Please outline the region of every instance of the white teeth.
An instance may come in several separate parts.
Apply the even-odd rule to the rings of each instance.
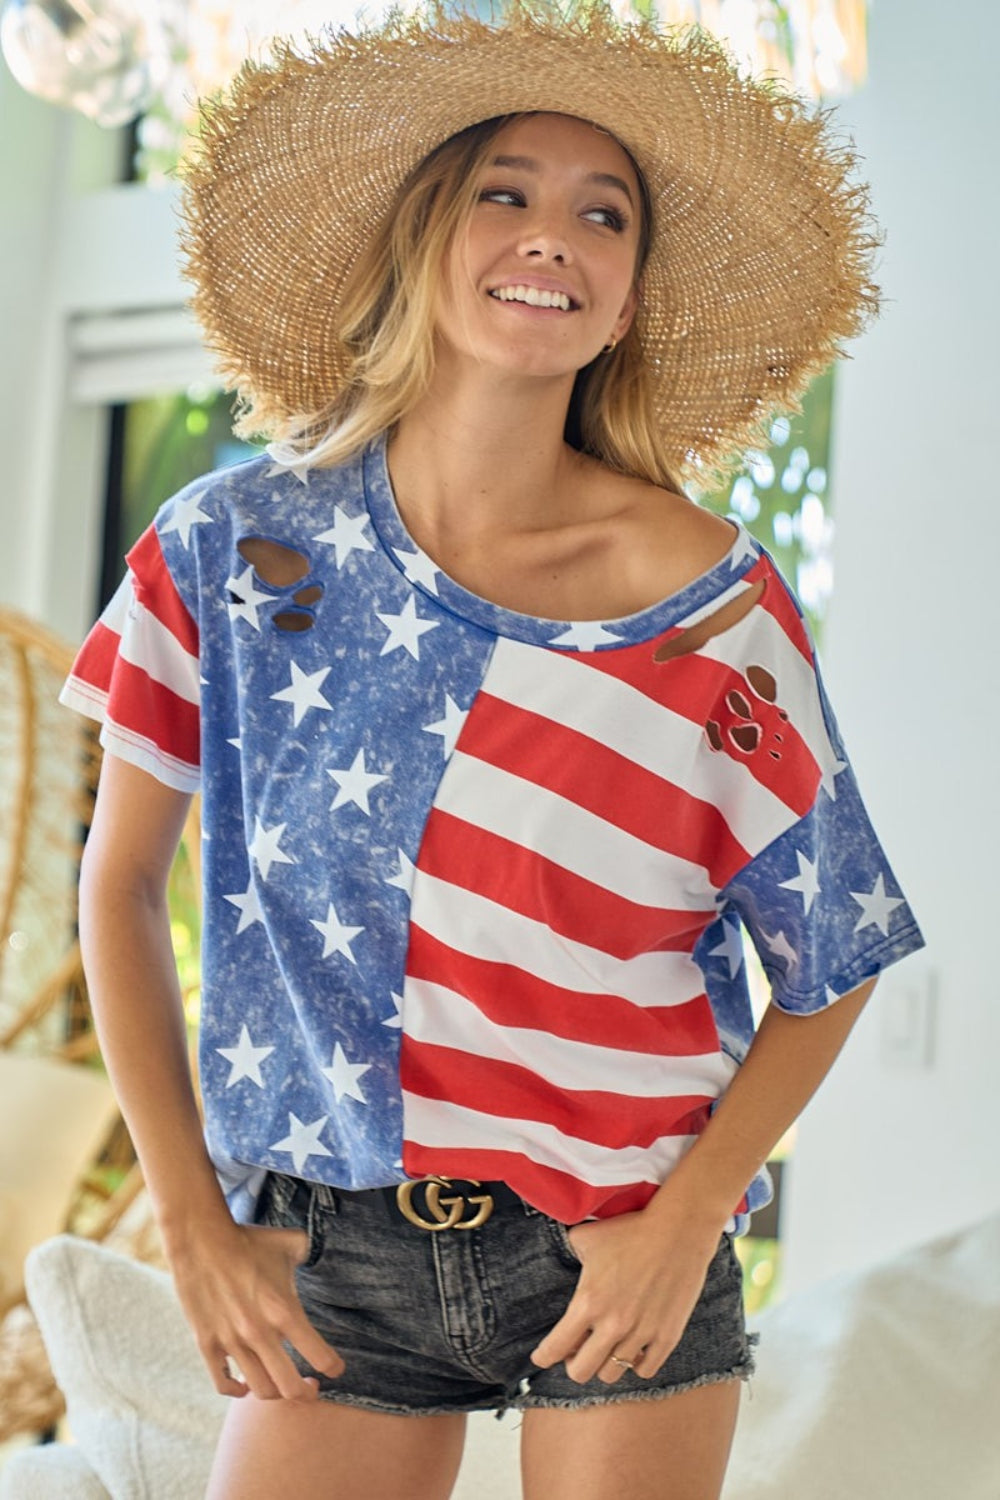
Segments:
[[[494,289],[490,295],[502,301],[517,301],[532,306],[555,307],[563,311],[570,311],[570,299],[565,293],[540,289],[519,284]]]

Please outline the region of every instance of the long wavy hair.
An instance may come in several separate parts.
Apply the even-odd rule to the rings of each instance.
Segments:
[[[434,370],[434,330],[436,298],[446,252],[472,213],[478,195],[480,175],[499,131],[521,115],[504,115],[480,122],[451,137],[421,161],[402,184],[394,206],[353,268],[342,292],[339,335],[351,358],[349,377],[339,394],[324,410],[289,423],[268,448],[278,463],[332,466],[356,454],[381,432],[391,429],[428,389]],[[643,350],[641,298],[634,320],[612,352],[599,355],[576,375],[563,435],[568,443],[617,471],[683,493],[663,451],[653,411],[649,369]],[[632,162],[640,188],[639,237],[635,275],[638,284],[654,231],[651,201],[640,169]]]

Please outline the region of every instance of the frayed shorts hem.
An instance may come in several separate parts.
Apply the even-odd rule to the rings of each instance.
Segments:
[[[328,1388],[320,1391],[317,1397],[320,1401],[348,1406],[370,1411],[376,1414],[412,1417],[425,1417],[469,1413],[477,1411],[501,1412],[514,1406],[514,1401],[505,1402],[500,1399],[485,1399],[478,1402],[447,1404],[423,1407],[415,1407],[381,1401],[348,1393],[339,1393],[334,1389]]]
[[[687,1381],[668,1386],[617,1391],[613,1385],[609,1386],[606,1394],[588,1394],[577,1397],[537,1397],[529,1395],[513,1397],[508,1404],[508,1409],[521,1411],[531,1409],[577,1409],[629,1402],[657,1400],[710,1385],[738,1380],[749,1384],[756,1365],[751,1357],[739,1364],[728,1370],[708,1373]]]
[[[610,1384],[603,1393],[590,1393],[576,1397],[550,1397],[516,1394],[508,1398],[498,1397],[474,1402],[415,1407],[381,1401],[327,1388],[319,1393],[320,1400],[371,1411],[376,1414],[417,1417],[472,1413],[476,1411],[490,1411],[500,1418],[508,1411],[523,1411],[531,1409],[577,1409],[626,1402],[656,1400],[709,1385],[737,1380],[749,1384],[756,1368],[751,1350],[758,1340],[758,1335],[751,1333],[746,1337],[749,1348],[746,1359],[727,1370],[707,1373],[696,1378],[670,1386],[641,1389],[617,1390]]]

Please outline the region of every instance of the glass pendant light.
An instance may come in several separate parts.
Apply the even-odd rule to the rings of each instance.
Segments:
[[[76,109],[102,126],[119,126],[134,118],[145,106],[152,92],[149,51],[140,7],[125,0],[6,0],[0,19],[0,45],[12,75],[26,90],[47,101]]]

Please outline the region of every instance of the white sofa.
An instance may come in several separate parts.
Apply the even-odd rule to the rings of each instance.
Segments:
[[[1000,1500],[1000,1216],[927,1245],[864,1273],[845,1275],[780,1304],[754,1320],[761,1334],[757,1373],[745,1397],[723,1500]],[[21,1450],[0,1473],[1,1500],[200,1500],[225,1402],[211,1387],[166,1275],[89,1243],[62,1235],[38,1248],[28,1260],[28,1287],[57,1378],[65,1394],[74,1442]],[[455,1500],[517,1500],[517,1418],[475,1414]]]

